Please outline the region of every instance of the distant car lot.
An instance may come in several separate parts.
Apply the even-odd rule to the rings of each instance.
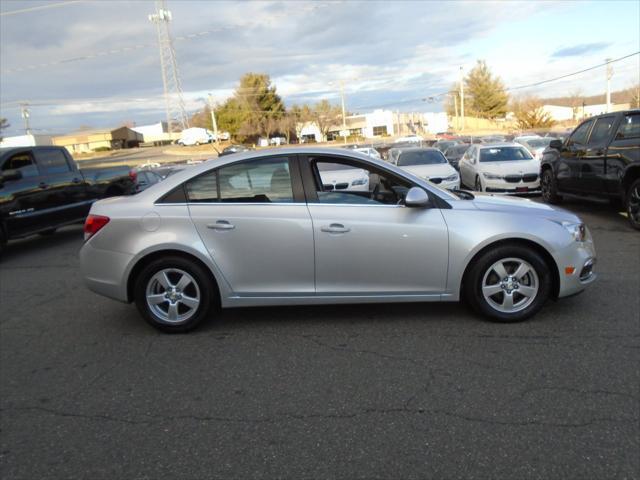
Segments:
[[[597,289],[545,308],[533,321],[507,326],[481,322],[463,306],[424,304],[241,309],[224,311],[219,320],[188,336],[164,336],[145,324],[131,305],[119,304],[90,293],[81,285],[77,256],[82,240],[81,227],[64,227],[55,237],[36,237],[10,242],[6,256],[0,260],[0,391],[0,467],[3,478],[242,477],[271,477],[286,471],[291,477],[514,478],[610,478],[612,471],[620,478],[633,478],[640,469],[638,454],[640,374],[637,368],[640,349],[639,303],[640,237],[611,206],[568,199],[563,206],[581,215],[593,233],[599,256]],[[188,471],[181,466],[186,458],[190,460]]]

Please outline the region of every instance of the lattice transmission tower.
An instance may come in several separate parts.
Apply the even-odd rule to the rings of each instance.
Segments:
[[[176,55],[170,30],[170,23],[172,19],[172,13],[167,9],[165,0],[156,0],[155,5],[156,9],[155,13],[148,16],[149,20],[156,25],[160,55],[160,60],[165,102],[167,127],[169,132],[173,132],[185,129],[189,127],[187,114],[186,113]]]

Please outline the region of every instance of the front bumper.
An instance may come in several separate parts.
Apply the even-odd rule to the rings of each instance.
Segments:
[[[596,280],[597,276],[594,271],[594,267],[596,263],[596,254],[593,242],[590,240],[583,242],[578,242],[574,245],[569,246],[557,254],[555,259],[558,266],[560,279],[558,297],[561,298],[579,293]]]
[[[93,247],[90,241],[83,245],[79,253],[81,272],[86,286],[92,291],[101,295],[128,303],[127,286],[127,278],[125,274],[130,263],[133,259],[133,255],[113,251],[109,251]]]
[[[435,185],[440,188],[445,189],[459,189],[460,187],[460,179],[458,178],[457,180],[451,181],[442,181],[438,183],[434,182],[431,182]],[[427,181],[429,181],[428,178]]]

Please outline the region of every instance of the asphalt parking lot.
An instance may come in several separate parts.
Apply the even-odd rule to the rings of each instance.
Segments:
[[[428,304],[240,309],[223,311],[219,319],[188,335],[164,336],[144,323],[133,306],[117,303],[91,293],[82,286],[76,255],[82,242],[81,227],[67,227],[52,237],[36,237],[11,243],[0,265],[0,429],[0,475],[3,479],[70,478],[114,479],[201,478],[513,478],[591,479],[640,477],[640,235],[607,205],[573,202],[564,205],[582,216],[592,231],[599,256],[597,283],[585,293],[547,306],[535,319],[516,325],[484,323],[459,304]]]

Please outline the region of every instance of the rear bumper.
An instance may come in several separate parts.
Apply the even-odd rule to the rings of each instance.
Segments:
[[[92,291],[101,295],[124,302],[128,302],[127,287],[127,280],[125,273],[130,263],[133,259],[133,255],[94,248],[89,241],[83,245],[79,253],[81,271],[85,285]]]

